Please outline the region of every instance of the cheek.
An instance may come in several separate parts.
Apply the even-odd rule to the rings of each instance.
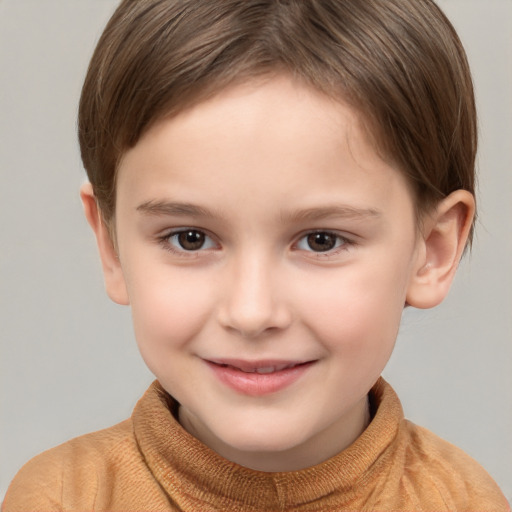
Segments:
[[[131,274],[144,277],[139,280],[128,280],[127,286],[130,297],[135,334],[141,352],[158,353],[184,347],[197,333],[202,327],[208,318],[213,300],[206,280],[185,271],[177,271],[170,268],[159,268],[153,265],[153,271],[135,272]]]
[[[330,351],[343,353],[344,357],[357,356],[363,351],[370,358],[390,354],[395,342],[404,305],[407,279],[403,267],[394,263],[376,265],[371,263],[362,261],[316,278],[314,282],[302,281],[301,301],[304,305],[303,319],[311,330],[316,332]]]

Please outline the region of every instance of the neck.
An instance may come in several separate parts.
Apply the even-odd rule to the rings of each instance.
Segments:
[[[180,407],[179,420],[184,429],[226,459],[248,468],[265,472],[285,472],[296,471],[317,465],[339,453],[349,446],[359,437],[371,421],[368,397],[363,397],[342,420],[328,426],[299,445],[280,451],[273,451],[241,450],[225,443],[192,417],[184,413]]]

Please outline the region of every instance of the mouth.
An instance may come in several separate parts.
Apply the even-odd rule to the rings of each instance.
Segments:
[[[278,392],[290,386],[302,377],[317,362],[316,360],[298,361],[271,360],[249,361],[229,359],[204,360],[222,383],[239,393],[252,396],[260,396]]]
[[[240,371],[246,373],[270,374],[297,367],[311,363],[313,361],[268,361],[250,362],[238,360],[208,360],[208,362],[222,367]]]

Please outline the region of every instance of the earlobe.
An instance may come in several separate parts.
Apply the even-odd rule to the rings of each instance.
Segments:
[[[120,262],[112,241],[110,233],[105,224],[100,211],[90,183],[85,183],[80,189],[80,195],[84,209],[85,216],[95,235],[101,260],[106,290],[110,298],[115,302],[122,305],[129,305],[129,299]]]
[[[468,239],[475,212],[475,202],[472,194],[464,190],[457,190],[441,201],[432,215],[425,219],[415,266],[409,285],[407,295],[407,304],[414,307],[424,309],[433,307],[441,303],[448,293]]]

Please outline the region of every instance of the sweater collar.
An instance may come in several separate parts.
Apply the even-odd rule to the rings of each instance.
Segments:
[[[267,473],[246,468],[225,459],[185,431],[174,417],[172,410],[177,408],[177,403],[163,389],[157,381],[152,384],[135,408],[132,417],[134,433],[141,452],[155,478],[177,506],[184,510],[222,510],[267,511],[297,509],[307,504],[320,511],[323,498],[337,494],[340,501],[344,496],[349,503],[355,485],[364,486],[377,474],[381,465],[393,452],[393,441],[397,436],[403,413],[399,400],[391,387],[381,377],[370,391],[370,400],[374,413],[372,421],[359,438],[345,450],[318,465],[298,471]]]

